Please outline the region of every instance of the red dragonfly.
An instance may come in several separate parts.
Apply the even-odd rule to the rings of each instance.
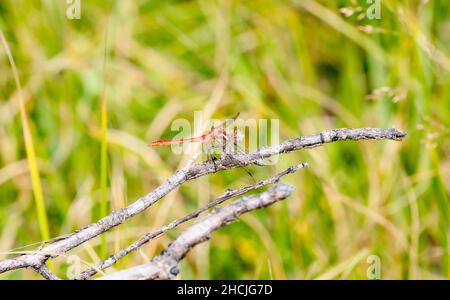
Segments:
[[[235,128],[232,130],[227,129],[228,122],[226,121],[216,128],[213,126],[209,132],[196,137],[185,138],[168,140],[161,140],[153,141],[147,145],[152,147],[159,146],[199,142],[205,144],[209,144],[213,147],[207,148],[207,154],[208,158],[213,164],[215,169],[217,169],[215,161],[216,159],[212,154],[212,149],[218,148],[222,148],[223,153],[227,154],[236,149],[239,152],[243,152],[239,147],[237,143],[244,138],[243,134]],[[246,169],[245,166],[241,166],[252,179],[255,183],[256,182],[251,172]],[[240,113],[237,113],[232,119],[234,122],[237,119]]]
[[[196,137],[185,138],[177,139],[161,140],[153,141],[147,145],[153,147],[158,146],[162,146],[178,144],[191,143],[198,142],[211,144],[213,149],[214,148],[222,147],[224,151],[227,146],[231,140],[235,146],[238,141],[242,140],[243,136],[236,128],[233,130],[226,129],[227,122],[223,122],[220,126],[216,128],[213,126],[209,132]],[[239,113],[231,119],[236,120],[239,115]]]

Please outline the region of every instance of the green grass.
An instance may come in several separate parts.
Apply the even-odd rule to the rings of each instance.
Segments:
[[[42,189],[38,165],[32,136],[30,132],[30,128],[27,114],[22,93],[22,89],[16,65],[7,42],[2,31],[0,29],[0,38],[10,64],[17,90],[20,114],[25,149],[28,162],[28,166],[31,179],[31,184],[35,201],[35,208],[39,226],[40,233],[43,240],[48,240],[50,237],[49,228]]]
[[[283,156],[275,167],[250,167],[257,181],[294,164],[307,160],[311,168],[283,179],[296,187],[293,197],[265,210],[255,212],[214,234],[211,242],[190,254],[181,266],[182,278],[239,278],[243,279],[292,278],[334,278],[367,279],[367,256],[379,255],[383,278],[424,279],[449,278],[449,255],[450,119],[450,4],[444,0],[426,1],[382,1],[380,21],[357,17],[369,6],[365,1],[342,0],[292,1],[82,1],[81,20],[68,20],[65,16],[65,1],[5,1],[0,2],[0,26],[18,69],[14,71],[4,46],[0,48],[0,236],[0,252],[36,242],[48,237],[68,233],[96,220],[111,210],[117,210],[149,192],[189,159],[162,148],[152,149],[144,145],[151,140],[174,136],[170,125],[177,118],[192,120],[197,109],[214,118],[229,117],[240,111],[243,118],[280,118],[281,140],[336,127],[396,127],[409,133],[403,142],[334,143],[324,147]],[[229,170],[185,185],[141,215],[134,218],[105,236],[71,252],[90,264],[130,243],[143,233],[192,211],[201,203],[215,198],[227,188],[250,183],[243,170]],[[123,259],[119,268],[130,267],[144,262],[160,251],[180,230],[176,230]],[[39,278],[32,271],[23,270],[0,275],[0,278]],[[61,277],[72,264],[62,256],[52,265]],[[347,17],[339,10],[343,7],[354,7],[356,13]]]
[[[107,112],[107,102],[106,87],[107,83],[106,78],[107,47],[107,35],[108,33],[106,29],[105,34],[105,46],[104,57],[103,70],[104,74],[103,85],[103,89],[101,101],[102,101],[101,108],[101,153],[100,157],[101,163],[100,167],[101,175],[100,173],[101,193],[101,202],[100,217],[105,217],[108,213],[108,198],[107,200],[108,192],[108,155],[107,132],[108,121]],[[107,258],[107,246],[106,235],[102,236],[102,241],[101,256],[103,259]]]

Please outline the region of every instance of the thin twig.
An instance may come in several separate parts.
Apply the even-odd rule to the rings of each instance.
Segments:
[[[332,130],[327,130],[313,135],[301,137],[285,141],[280,144],[261,149],[255,152],[230,155],[225,156],[212,162],[208,161],[194,164],[183,170],[178,171],[152,192],[118,211],[113,211],[107,216],[71,234],[64,238],[31,253],[7,259],[0,260],[0,273],[16,269],[29,267],[38,268],[48,260],[66,252],[121,224],[125,221],[140,213],[186,181],[223,170],[245,166],[252,164],[257,164],[263,159],[279,154],[307,148],[313,148],[328,143],[343,140],[378,140],[382,139],[401,140],[406,134],[396,129],[384,129],[370,128],[350,129],[343,128]]]
[[[42,276],[42,277],[48,280],[61,280],[61,278],[60,278],[50,271],[46,265],[44,264],[43,264],[39,267],[34,269]]]
[[[293,187],[285,184],[280,184],[265,192],[242,198],[229,204],[216,209],[208,215],[200,219],[195,223],[184,231],[164,250],[149,263],[121,271],[100,278],[98,279],[118,280],[161,279],[171,279],[177,276],[179,272],[178,264],[193,247],[210,239],[212,233],[218,229],[231,223],[244,213],[268,206],[287,197],[291,194]]]
[[[255,184],[235,190],[229,190],[222,196],[180,219],[173,221],[159,229],[145,234],[140,238],[126,248],[125,248],[99,263],[93,268],[83,271],[80,275],[75,278],[78,280],[84,280],[89,278],[96,274],[101,270],[103,270],[111,266],[128,254],[134,251],[158,236],[190,220],[198,217],[202,213],[213,207],[218,205],[229,199],[242,195],[248,192],[270,184],[273,184],[278,182],[282,176],[293,173],[300,169],[308,166],[307,163],[303,163],[291,167],[282,172],[281,172],[270,178],[259,182]]]

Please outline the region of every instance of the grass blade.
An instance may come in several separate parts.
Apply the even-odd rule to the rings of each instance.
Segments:
[[[44,200],[37,161],[32,137],[29,125],[19,77],[17,68],[14,61],[12,54],[2,30],[0,28],[0,37],[10,63],[18,94],[20,114],[22,125],[25,147],[30,173],[33,191],[36,207],[36,211],[38,218],[40,233],[43,240],[48,240],[50,236],[47,215],[46,213]]]
[[[106,88],[106,72],[107,50],[107,40],[108,26],[106,26],[105,35],[105,47],[104,51],[103,72],[102,102],[101,107],[101,152],[100,173],[101,194],[100,213],[102,218],[108,214],[108,201],[107,196],[108,182],[107,173],[108,164],[107,133],[107,128],[108,118],[107,111]],[[106,235],[102,235],[102,240],[100,254],[103,259],[107,257],[107,246]]]

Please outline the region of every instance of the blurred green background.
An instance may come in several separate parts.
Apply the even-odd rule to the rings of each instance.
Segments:
[[[340,142],[283,156],[275,166],[249,168],[257,181],[305,160],[311,168],[282,179],[296,186],[291,198],[266,209],[245,215],[237,222],[214,233],[211,241],[194,249],[181,264],[181,279],[367,279],[368,257],[376,254],[381,260],[381,279],[449,279],[450,85],[450,2],[445,0],[423,1],[381,1],[381,19],[370,19],[367,13],[371,6],[367,1],[275,0],[241,1],[215,0],[189,1],[103,1],[81,0],[81,19],[66,18],[67,1],[0,0],[0,26],[14,58],[22,85],[22,95],[36,157],[28,155],[38,168],[29,169],[20,109],[20,98],[4,44],[0,49],[0,258],[34,248],[16,248],[70,232],[95,221],[107,211],[121,208],[149,192],[177,169],[185,165],[191,156],[174,155],[169,149],[145,147],[148,141],[174,136],[170,126],[177,117],[192,120],[194,111],[201,110],[205,117],[226,118],[240,111],[243,118],[280,119],[281,140],[337,127],[396,127],[409,133],[403,142]],[[55,260],[50,267],[60,276],[66,277],[79,270],[74,262],[79,257],[83,268],[124,247],[144,233],[182,216],[222,194],[226,188],[235,188],[251,183],[243,170],[230,170],[186,183],[146,211],[107,234],[104,240],[100,237]],[[182,227],[150,243],[121,261],[107,273],[146,262],[168,244]],[[1,279],[27,279],[40,278],[31,269],[0,274]],[[102,93],[106,98],[106,110],[102,110]],[[108,128],[102,125],[102,112]]]

